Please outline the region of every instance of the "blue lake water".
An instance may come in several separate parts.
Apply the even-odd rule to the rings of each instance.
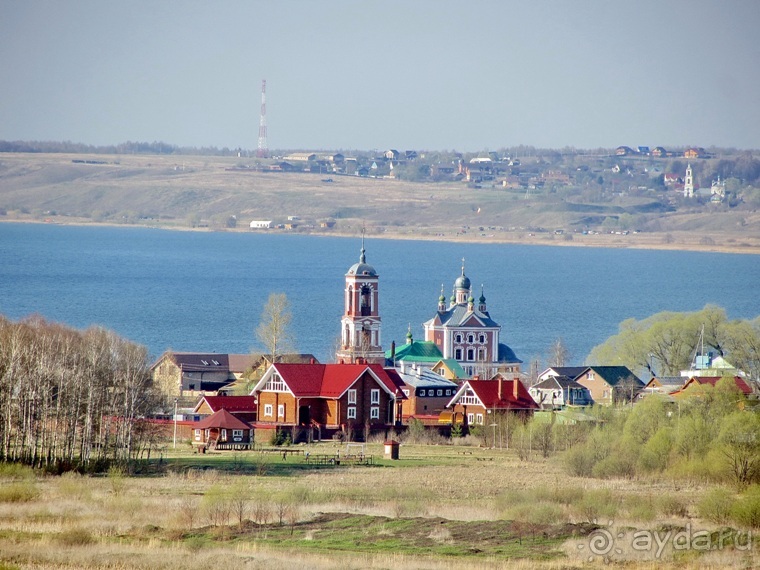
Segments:
[[[0,227],[0,314],[15,320],[35,313],[80,329],[99,324],[148,347],[154,358],[165,350],[246,353],[257,347],[254,331],[269,293],[285,292],[291,303],[298,351],[313,353],[323,362],[331,361],[340,328],[345,272],[359,257],[361,240],[262,233],[199,233],[140,228],[114,228],[2,223]],[[629,317],[642,318],[663,310],[696,311],[710,303],[725,307],[730,318],[753,318],[760,314],[760,258],[751,255],[593,248],[404,241],[367,238],[366,259],[380,274],[380,305],[385,349],[394,341],[402,344],[409,324],[416,339],[423,339],[422,323],[435,313],[442,283],[448,299],[463,258],[477,298],[482,283],[491,316],[502,325],[502,338],[524,362],[545,355],[553,341],[562,336],[570,352],[572,364],[581,364],[593,347],[615,333],[620,322]]]

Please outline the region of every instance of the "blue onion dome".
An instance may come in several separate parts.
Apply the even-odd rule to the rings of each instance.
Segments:
[[[464,272],[461,276],[456,279],[454,286],[458,289],[470,289],[471,285],[470,279],[464,275]]]
[[[373,266],[366,263],[365,249],[362,246],[359,262],[351,266],[348,271],[348,275],[358,275],[377,276],[377,273]]]
[[[481,289],[481,294],[479,298],[479,302],[480,304],[484,304],[486,303],[486,299],[484,295],[483,288],[482,286]]]

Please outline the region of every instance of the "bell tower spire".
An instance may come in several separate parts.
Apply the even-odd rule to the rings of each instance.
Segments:
[[[373,266],[367,264],[364,240],[364,230],[362,230],[362,246],[360,252],[359,262],[351,266],[345,276],[344,305],[344,314],[341,320],[341,343],[335,357],[339,362],[352,363],[359,361],[384,364],[385,357],[381,342],[381,320],[379,312],[379,277]]]

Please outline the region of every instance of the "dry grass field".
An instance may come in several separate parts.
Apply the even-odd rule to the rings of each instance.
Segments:
[[[250,162],[245,159],[225,157],[34,154],[3,153],[0,162],[0,221],[46,221],[56,223],[98,223],[147,225],[178,229],[199,229],[204,231],[247,231],[250,220],[263,219],[285,224],[289,216],[299,216],[299,228],[287,231],[356,236],[364,225],[371,236],[394,238],[505,242],[548,245],[682,249],[760,253],[760,214],[756,211],[719,211],[707,206],[645,217],[658,228],[640,233],[583,235],[573,231],[585,217],[646,209],[649,197],[621,197],[600,205],[587,205],[539,196],[526,196],[525,190],[505,190],[501,186],[472,189],[461,183],[415,183],[395,180],[305,173],[264,173],[236,168]],[[230,216],[237,216],[238,228],[232,230],[225,224]],[[330,220],[336,223],[332,229],[319,228],[319,223]],[[555,235],[553,229],[565,228],[565,235]]]
[[[760,564],[758,541],[747,543],[748,530],[719,528],[697,518],[695,505],[706,488],[655,480],[596,480],[568,476],[556,458],[522,461],[511,451],[459,446],[402,445],[400,461],[383,460],[381,444],[368,444],[367,452],[377,458],[373,466],[313,466],[295,454],[283,462],[281,455],[255,452],[221,452],[201,456],[172,449],[131,477],[116,469],[103,476],[41,476],[23,468],[0,468],[0,569],[149,569],[229,567],[254,568],[417,568],[443,569],[518,568],[564,569],[605,567],[642,568],[753,568]],[[341,448],[331,442],[311,446],[311,453],[333,453]],[[657,532],[661,543],[638,544],[634,537]]]

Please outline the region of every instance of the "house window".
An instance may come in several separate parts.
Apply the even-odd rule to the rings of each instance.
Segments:
[[[437,395],[438,396],[442,396],[443,394],[443,390],[438,388],[436,396]]]
[[[227,441],[227,430],[223,428],[222,430],[221,428],[221,433],[220,440],[223,441]]]
[[[269,416],[270,418],[273,414],[273,405],[271,404],[265,404],[264,409],[264,416]]]
[[[446,389],[446,394],[447,396],[451,395],[452,391],[451,389]]]
[[[474,415],[473,413],[469,413],[468,416],[468,424],[474,424]]]
[[[196,429],[195,431],[194,429],[194,435],[195,441],[200,441],[201,439],[201,431],[200,429]]]
[[[370,419],[379,419],[380,415],[379,414],[379,407],[371,407],[370,412]]]
[[[426,395],[426,391],[424,389],[420,389],[419,392],[419,396],[424,396]]]
[[[380,401],[380,390],[378,389],[372,389],[371,392],[371,404],[374,405],[379,405]]]
[[[233,431],[233,439],[238,440],[242,439],[243,435],[243,430],[236,429],[234,430]]]
[[[407,397],[409,397],[409,393],[410,393],[408,389],[404,389],[403,392],[403,394]]]
[[[472,361],[475,359],[474,356],[474,349],[468,349],[467,352],[467,359],[468,361]]]
[[[484,423],[483,420],[483,414],[477,414],[476,419],[476,423],[481,425]]]
[[[348,391],[348,404],[356,404],[357,400],[357,391],[356,389],[352,389]]]
[[[275,372],[265,386],[264,390],[272,392],[286,392],[288,391],[287,387],[281,377]]]
[[[356,407],[347,407],[347,418],[350,419],[356,419]]]
[[[282,417],[283,419],[285,415],[285,405],[283,404],[279,404],[278,407],[278,418]]]
[[[455,360],[459,361],[462,360],[462,349],[457,348],[455,351]]]

